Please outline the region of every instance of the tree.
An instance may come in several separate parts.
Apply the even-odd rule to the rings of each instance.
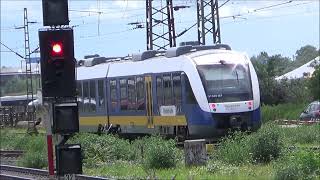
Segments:
[[[314,69],[316,69],[313,74],[309,81],[309,86],[308,86],[315,101],[316,100],[320,100],[320,65],[319,65]]]

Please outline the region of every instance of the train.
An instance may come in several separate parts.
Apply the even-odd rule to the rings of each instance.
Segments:
[[[114,58],[94,57],[81,63],[77,69],[77,83],[80,131],[87,132],[107,131],[124,135],[135,135],[158,134],[186,139],[202,138],[206,139],[223,136],[231,130],[256,131],[261,125],[260,96],[258,79],[254,68],[249,58],[245,53],[232,50],[229,45],[223,44],[202,46],[181,46],[162,51],[150,50],[122,58]]]

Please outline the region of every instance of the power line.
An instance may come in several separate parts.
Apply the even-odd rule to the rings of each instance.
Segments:
[[[194,24],[188,28],[187,28],[178,34],[177,33],[176,37],[180,37],[181,36],[191,29],[197,25],[197,23]],[[221,8],[222,7],[230,1],[231,0],[226,0],[225,2],[221,4],[218,8]],[[206,18],[210,16],[210,14],[209,14],[204,17],[205,18]]]
[[[0,43],[0,44],[7,48],[8,50],[14,53],[18,56],[23,59],[25,59],[25,57],[24,57],[18,53],[7,46],[1,42]]]
[[[255,21],[269,19],[280,17],[284,17],[294,15],[299,15],[314,14],[319,14],[319,12],[317,11],[312,12],[308,11],[302,11],[304,12],[300,12],[285,14],[274,16],[262,17],[251,19],[245,19],[237,21],[233,21],[222,23],[224,24],[228,24],[240,22],[249,21]]]
[[[115,34],[122,33],[130,31],[133,31],[133,29],[126,29],[128,30],[118,31],[112,32],[104,34],[98,35],[94,35],[84,36],[80,36],[81,39],[93,38],[98,37],[102,37],[111,35]]]

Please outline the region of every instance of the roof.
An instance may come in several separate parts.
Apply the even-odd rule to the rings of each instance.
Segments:
[[[98,79],[98,78],[113,77],[126,76],[142,74],[155,73],[169,72],[178,71],[183,71],[187,64],[199,63],[199,60],[196,60],[198,57],[210,55],[212,57],[216,57],[224,59],[239,59],[239,55],[243,55],[245,54],[234,51],[228,50],[221,50],[212,49],[208,50],[203,50],[199,51],[191,52],[178,56],[169,58],[165,56],[157,56],[142,60],[137,61],[131,60],[125,60],[109,62],[104,63],[95,65],[90,67],[82,66],[77,68],[77,80]],[[212,60],[216,60],[218,58],[212,58]],[[190,60],[194,58],[194,61]]]
[[[307,73],[308,76],[311,76],[315,70],[314,64],[315,65],[320,65],[320,56],[318,56],[318,57],[297,68],[285,74],[275,78],[276,80],[287,79],[296,79],[300,78],[305,77],[306,73]]]

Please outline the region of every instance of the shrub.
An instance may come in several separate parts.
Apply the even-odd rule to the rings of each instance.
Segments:
[[[277,180],[296,180],[301,179],[302,174],[298,174],[299,170],[298,172],[298,167],[294,164],[288,164],[290,165],[278,167],[276,171],[275,178]]]
[[[260,162],[265,163],[269,162],[273,159],[278,158],[283,148],[283,145],[281,137],[280,130],[277,126],[270,124],[266,124],[260,129],[258,131],[248,135],[247,133],[240,132],[236,132],[232,135],[222,140],[218,149],[213,155],[214,158],[228,163],[237,165],[252,162]]]
[[[172,140],[165,140],[158,136],[152,136],[148,138],[144,138],[144,144],[145,142],[144,151],[144,167],[148,169],[152,169],[167,168],[175,167],[177,163],[177,149],[175,146],[175,141],[171,139]]]
[[[252,138],[249,143],[250,152],[252,153],[252,160],[256,162],[260,162],[265,163],[269,162],[274,159],[278,157],[279,157],[280,153],[283,148],[283,144],[280,135],[280,131],[279,127],[276,126],[271,124],[267,124],[262,128],[257,132],[258,133],[253,134]]]
[[[228,163],[238,165],[244,163],[246,163],[250,161],[249,147],[248,145],[249,139],[247,134],[240,132],[236,132],[236,133],[222,140],[219,147],[217,151],[212,154],[214,159],[221,160]]]
[[[99,164],[108,162],[112,162],[116,160],[135,160],[135,153],[132,149],[129,141],[125,140],[113,135],[102,135],[100,136],[95,134],[85,133],[79,133],[67,142],[70,144],[75,143],[80,143],[82,147],[84,154],[84,163],[89,166],[93,166]]]
[[[290,153],[286,156],[283,157],[280,162],[276,165],[276,169],[275,178],[278,179],[314,179],[319,178],[320,174],[320,154],[319,152],[315,152],[309,151],[301,150],[299,151]]]

